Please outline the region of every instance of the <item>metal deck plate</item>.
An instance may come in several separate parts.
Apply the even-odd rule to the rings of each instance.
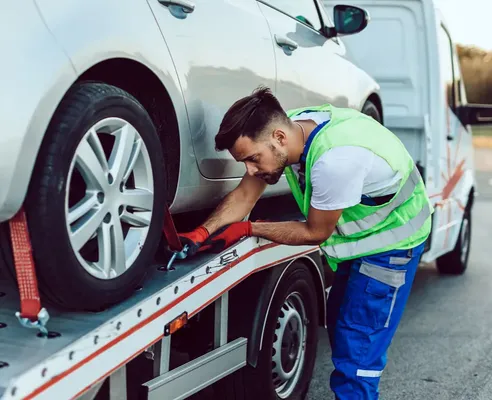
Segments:
[[[37,330],[22,327],[15,316],[15,312],[19,311],[19,299],[17,287],[4,273],[0,275],[0,324],[6,324],[6,326],[0,329],[0,365],[9,364],[0,369],[0,398],[11,379],[42,362],[47,358],[61,352],[70,344],[93,331],[101,325],[134,307],[139,303],[162,289],[172,285],[176,281],[195,270],[215,256],[208,254],[195,257],[191,260],[175,261],[173,271],[158,271],[159,265],[151,267],[148,275],[141,289],[135,291],[132,297],[121,303],[100,313],[80,313],[63,311],[52,306],[43,304],[48,309],[50,316],[47,326],[50,332],[58,332],[60,336],[53,338],[37,338]],[[0,270],[6,271],[2,267],[0,264]]]

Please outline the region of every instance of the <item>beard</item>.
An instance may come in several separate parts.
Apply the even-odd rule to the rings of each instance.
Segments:
[[[287,164],[287,156],[279,151],[272,145],[270,145],[270,149],[271,149],[274,155],[278,165],[276,169],[271,172],[267,173],[259,173],[254,175],[266,182],[267,184],[272,185],[276,184],[280,179],[282,175]]]

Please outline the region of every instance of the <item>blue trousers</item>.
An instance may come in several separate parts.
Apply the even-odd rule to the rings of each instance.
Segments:
[[[379,381],[386,364],[387,352],[402,316],[424,247],[423,244],[409,250],[397,250],[340,263],[327,301],[327,321],[328,333],[332,350],[332,360],[335,368],[330,378],[330,386],[337,400],[371,400],[379,398]]]

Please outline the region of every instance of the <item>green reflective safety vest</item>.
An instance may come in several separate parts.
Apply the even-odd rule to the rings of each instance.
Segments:
[[[305,191],[302,191],[295,173],[290,166],[285,169],[286,178],[302,213],[308,218],[312,189],[310,178],[311,168],[319,157],[327,151],[337,146],[361,146],[370,150],[387,161],[391,168],[402,176],[398,190],[391,200],[381,205],[373,206],[358,204],[343,210],[334,232],[321,246],[323,252],[331,268],[335,271],[339,262],[397,249],[410,249],[424,242],[430,234],[431,226],[431,215],[434,210],[427,195],[423,180],[412,158],[398,137],[372,118],[356,110],[345,108],[340,108],[328,104],[319,106],[301,108],[287,111],[287,116],[292,117],[307,111],[328,111],[331,115],[330,121],[317,132],[308,149],[305,166]]]

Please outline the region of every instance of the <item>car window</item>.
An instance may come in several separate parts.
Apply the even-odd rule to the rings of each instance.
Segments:
[[[263,2],[270,5],[283,12],[299,20],[318,31],[321,27],[320,19],[317,8],[313,0],[260,0]]]

